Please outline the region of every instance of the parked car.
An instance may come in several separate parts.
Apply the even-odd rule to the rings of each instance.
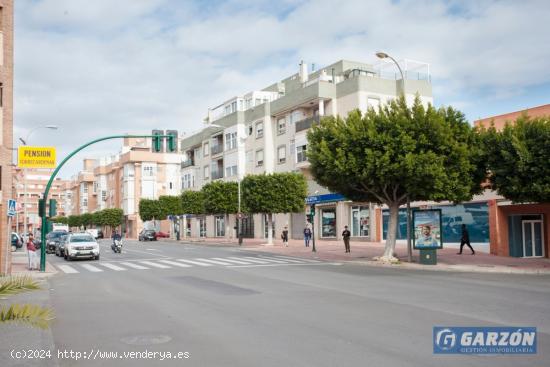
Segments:
[[[161,238],[168,238],[171,236],[168,233],[160,231],[156,232],[155,235],[156,239]]]
[[[62,236],[66,235],[68,233],[65,231],[52,231],[46,235],[46,253],[54,253],[56,249],[57,244]]]
[[[12,232],[11,237],[11,241],[12,251],[16,251],[18,249],[23,247],[23,240],[20,235],[15,232]]]
[[[141,241],[155,241],[157,240],[156,236],[156,232],[153,230],[148,230],[144,229],[139,233],[138,238],[138,240]]]
[[[60,256],[58,257],[64,256],[65,246],[68,236],[68,234],[64,234],[66,235],[61,236],[58,242],[56,242],[55,252],[56,256]]]
[[[64,255],[65,259],[70,261],[79,258],[91,258],[97,260],[100,258],[99,246],[96,240],[90,234],[86,233],[77,233],[68,235],[65,242]]]

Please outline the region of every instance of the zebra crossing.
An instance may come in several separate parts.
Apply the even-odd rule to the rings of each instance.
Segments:
[[[293,265],[302,265],[325,264],[321,261],[312,259],[306,259],[275,255],[270,256],[261,255],[257,256],[236,256],[205,258],[170,258],[139,260],[115,261],[110,262],[102,261],[87,263],[54,264],[60,271],[66,274],[74,274],[90,272],[97,273],[107,271],[117,271],[163,269],[206,267],[214,266],[231,268],[252,267]]]

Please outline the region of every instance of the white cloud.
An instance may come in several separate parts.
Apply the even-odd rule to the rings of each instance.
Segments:
[[[15,136],[23,136],[31,127],[46,123],[62,124],[63,130],[42,134],[53,144],[60,146],[62,156],[81,143],[102,135],[130,132],[146,132],[156,127],[193,131],[199,127],[208,109],[235,95],[262,88],[297,71],[299,60],[313,62],[319,67],[343,58],[376,63],[374,52],[383,50],[397,57],[430,62],[436,104],[454,104],[478,113],[486,101],[498,99],[506,101],[534,86],[550,83],[550,71],[547,66],[550,56],[548,23],[550,7],[546,1],[488,1],[484,2],[432,1],[353,1],[337,2],[326,0],[272,2],[267,1],[191,2],[160,0],[129,0],[113,1],[57,0],[29,1],[17,0],[15,39],[16,60],[15,97]],[[104,144],[94,152],[117,151],[118,143]],[[64,171],[65,177],[81,166],[79,162]]]

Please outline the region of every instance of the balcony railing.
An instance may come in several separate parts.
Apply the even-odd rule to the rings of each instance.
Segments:
[[[212,171],[212,180],[223,178],[223,171],[221,170],[219,171]]]
[[[295,123],[295,130],[297,132],[302,131],[308,129],[315,123],[319,123],[320,119],[320,116],[315,116],[309,117],[307,118],[299,121]]]
[[[194,161],[192,159],[188,159],[181,162],[181,168],[185,168],[187,167],[194,166]]]
[[[223,152],[223,145],[221,144],[217,145],[215,145],[211,147],[211,153],[212,155],[217,154]]]

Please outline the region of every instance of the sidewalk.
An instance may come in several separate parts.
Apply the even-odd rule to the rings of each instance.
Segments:
[[[57,271],[51,264],[46,261],[46,267],[45,272],[41,272],[36,270],[30,271],[28,269],[28,256],[26,252],[27,251],[19,250],[12,253],[12,276],[29,275],[37,279],[43,279],[47,277],[51,276],[57,273]]]
[[[311,245],[307,249],[302,240],[289,240],[289,247],[282,247],[282,240],[274,239],[274,245],[267,245],[265,239],[244,239],[242,248],[246,250],[262,251],[284,255],[338,262],[342,261],[373,266],[438,271],[450,271],[496,273],[527,274],[550,274],[550,258],[518,258],[497,256],[477,251],[475,255],[470,255],[469,249],[464,250],[463,255],[457,255],[458,249],[454,247],[445,248],[437,251],[438,255],[438,265],[425,265],[419,264],[419,251],[413,250],[413,263],[407,262],[407,248],[405,244],[396,244],[397,257],[402,263],[393,265],[380,263],[372,260],[373,257],[382,255],[384,251],[384,243],[360,242],[351,242],[351,253],[345,253],[343,241],[316,241],[316,248],[317,252],[313,253]],[[186,242],[208,245],[227,246],[239,246],[236,239],[229,240],[217,238],[210,238]]]

